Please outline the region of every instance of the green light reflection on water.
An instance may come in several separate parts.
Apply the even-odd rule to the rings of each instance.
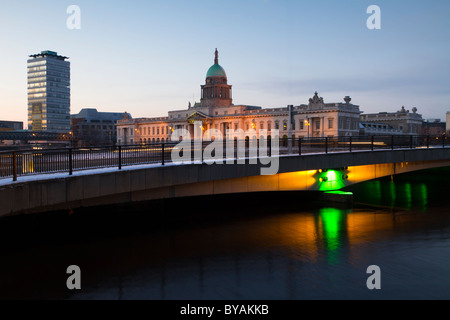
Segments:
[[[423,210],[427,209],[429,202],[429,187],[426,183],[420,182],[405,182],[393,180],[381,179],[379,180],[367,181],[356,189],[350,188],[354,195],[356,202],[378,205],[402,208],[409,210],[415,208],[419,208]]]
[[[396,198],[397,198],[396,191],[396,187],[395,183],[391,180],[389,184],[390,197],[390,201],[391,207],[395,206]]]
[[[404,197],[406,201],[406,205],[408,209],[411,208],[412,204],[411,183],[407,183],[405,184],[404,193]]]
[[[346,213],[344,210],[335,208],[322,208],[319,213],[323,230],[323,238],[325,246],[327,257],[327,261],[331,264],[337,264],[339,261],[339,249],[342,245],[342,240],[345,229],[345,217]]]
[[[426,184],[422,183],[419,187],[421,198],[421,207],[424,209],[426,209],[428,204],[428,192]]]
[[[381,184],[379,180],[376,180],[372,181],[368,181],[363,184],[361,192],[357,192],[357,197],[358,201],[363,202],[371,203],[373,204],[380,205],[381,203],[382,195],[381,188]]]

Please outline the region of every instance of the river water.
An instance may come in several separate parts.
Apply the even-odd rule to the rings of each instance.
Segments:
[[[72,213],[61,213],[12,218],[0,221],[0,298],[5,299],[226,299],[427,299],[450,299],[450,196],[446,178],[450,176],[449,167],[389,177],[352,186],[344,190],[353,193],[355,202],[351,207],[314,201],[308,193],[274,193],[192,198],[158,202],[132,207],[118,207]],[[71,291],[66,288],[67,268],[72,264],[81,268],[81,290]],[[367,268],[373,265],[380,267],[380,289],[369,290],[367,286]]]

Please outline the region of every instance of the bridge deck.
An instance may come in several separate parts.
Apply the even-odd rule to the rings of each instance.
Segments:
[[[186,164],[182,165],[170,164],[154,164],[124,167],[119,171],[117,167],[75,172],[71,176],[66,172],[42,175],[20,177],[15,183],[9,179],[2,179],[0,187],[0,198],[3,199],[0,208],[0,216],[22,213],[28,213],[70,209],[78,207],[144,201],[155,199],[214,194],[253,192],[299,190],[335,190],[356,183],[385,176],[429,168],[450,166],[450,148],[428,148],[430,149],[388,150],[350,152],[338,152],[326,154],[313,154],[297,156],[291,155],[278,157],[279,163],[278,173],[273,175],[261,175],[261,168],[265,166],[259,162],[255,164]]]

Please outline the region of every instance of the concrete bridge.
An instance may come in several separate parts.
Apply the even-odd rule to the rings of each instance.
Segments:
[[[260,175],[262,164],[195,164],[177,165],[173,164],[159,165],[143,165],[126,167],[121,170],[114,168],[108,168],[75,172],[72,176],[65,173],[20,177],[18,181],[0,180],[0,217],[25,213],[35,213],[95,206],[137,202],[160,199],[207,195],[254,192],[307,190],[320,191],[338,190],[346,186],[381,177],[430,168],[450,166],[450,148],[430,148],[423,149],[384,150],[301,155],[279,156],[279,173],[272,175]]]

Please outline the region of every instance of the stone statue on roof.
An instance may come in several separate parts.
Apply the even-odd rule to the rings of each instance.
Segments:
[[[314,108],[318,108],[324,105],[324,101],[322,97],[319,97],[317,92],[315,92],[315,94],[313,98],[309,99],[309,106]]]

